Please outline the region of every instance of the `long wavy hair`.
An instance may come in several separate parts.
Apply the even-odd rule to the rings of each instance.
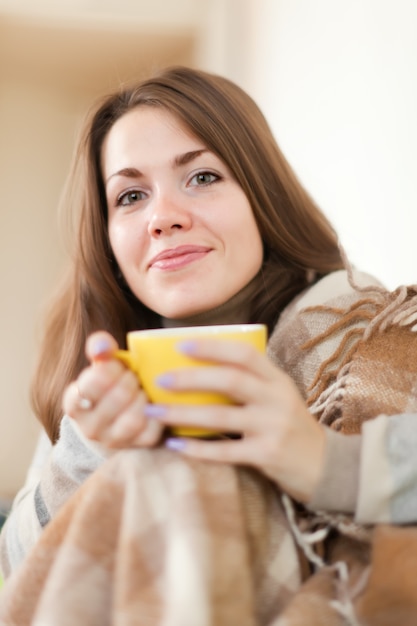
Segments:
[[[121,89],[101,101],[87,118],[75,154],[63,198],[63,209],[70,218],[72,238],[70,263],[67,274],[48,311],[39,357],[32,384],[32,402],[34,410],[53,442],[57,440],[62,413],[62,397],[64,389],[79,373],[86,364],[84,349],[87,336],[98,329],[104,329],[112,333],[121,346],[125,345],[126,333],[131,330],[159,326],[158,316],[134,297],[121,275],[109,243],[106,200],[100,163],[103,141],[115,122],[133,108],[141,106],[160,107],[170,112],[228,166],[249,200],[263,241],[264,259],[258,286],[251,303],[250,321],[266,323],[271,330],[282,310],[308,283],[308,275],[312,273],[320,277],[343,266],[336,234],[326,218],[299,182],[280,150],[262,113],[247,93],[227,79],[201,71],[183,67],[175,67],[163,71],[153,77]]]

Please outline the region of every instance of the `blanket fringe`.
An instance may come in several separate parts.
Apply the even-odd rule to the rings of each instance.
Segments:
[[[344,384],[352,358],[361,342],[365,341],[375,334],[384,332],[391,326],[406,326],[413,332],[417,332],[417,285],[408,286],[402,286],[393,292],[389,292],[379,287],[370,287],[366,288],[355,286],[355,289],[368,293],[368,297],[361,299],[346,309],[320,305],[304,309],[302,314],[321,313],[327,313],[339,318],[324,332],[304,343],[300,349],[307,351],[315,347],[324,341],[334,337],[345,328],[353,323],[357,324],[347,332],[342,334],[340,341],[333,353],[322,363],[308,389],[307,403],[314,414],[318,414],[331,404],[335,408],[343,393]],[[374,297],[369,297],[369,291],[374,291]]]
[[[281,496],[282,503],[287,517],[290,528],[296,542],[310,563],[319,570],[325,569],[336,573],[338,582],[337,589],[338,599],[329,601],[329,605],[340,615],[345,619],[347,626],[360,626],[353,604],[353,598],[349,588],[349,575],[347,563],[339,561],[331,565],[326,564],[324,560],[315,552],[312,546],[324,540],[328,535],[332,527],[330,523],[326,526],[316,531],[307,533],[301,531],[297,523],[295,510],[293,502],[287,494],[283,493]]]

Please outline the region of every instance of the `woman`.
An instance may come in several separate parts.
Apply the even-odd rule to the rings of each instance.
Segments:
[[[247,94],[226,79],[185,68],[174,68],[108,97],[90,116],[81,139],[67,191],[66,208],[71,217],[78,210],[70,273],[50,312],[33,386],[33,403],[50,441],[43,440],[25,487],[18,496],[2,536],[2,566],[6,576],[18,565],[52,519],[78,488],[120,449],[152,448],[157,453],[163,443],[170,451],[183,453],[183,464],[207,468],[205,461],[216,461],[222,466],[250,467],[301,503],[353,512],[356,508],[360,437],[347,438],[323,426],[311,414],[322,415],[323,396],[335,384],[347,348],[354,348],[368,326],[392,301],[371,278],[355,273],[355,287],[345,271],[335,232],[297,180],[279,150],[260,111]],[[235,403],[229,407],[178,408],[150,405],[135,376],[111,356],[131,329],[241,322],[266,323],[271,335],[268,358],[237,344],[197,342],[188,348],[194,356],[217,365],[168,377],[162,383],[175,389],[210,389],[227,394]],[[164,438],[164,427],[180,422],[239,434],[235,438],[212,441]],[[298,313],[310,308],[323,343],[312,343]],[[328,493],[335,474],[331,459],[340,454],[352,474],[350,481],[339,472],[339,483]],[[335,424],[326,412],[327,425]],[[340,343],[339,354],[331,354]]]

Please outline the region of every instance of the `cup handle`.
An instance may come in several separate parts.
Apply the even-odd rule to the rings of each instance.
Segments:
[[[130,352],[127,350],[117,349],[119,350],[114,351],[112,355],[112,356],[120,361],[127,367],[136,373],[137,373],[133,363],[132,357]]]

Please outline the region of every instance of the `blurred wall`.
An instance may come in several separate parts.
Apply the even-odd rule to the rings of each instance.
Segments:
[[[248,37],[251,53],[248,57],[246,83],[265,111],[283,151],[307,188],[335,225],[350,257],[357,265],[379,277],[388,287],[417,282],[417,251],[415,240],[417,225],[417,50],[417,2],[412,0],[279,0],[263,0],[252,4],[251,28]]]

